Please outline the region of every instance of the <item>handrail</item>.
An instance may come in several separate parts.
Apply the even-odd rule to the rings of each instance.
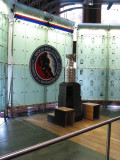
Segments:
[[[81,134],[92,130],[105,125],[108,124],[108,131],[107,146],[107,151],[106,149],[107,154],[106,159],[109,160],[109,156],[110,140],[111,124],[111,123],[115,121],[120,120],[120,116],[113,118],[108,120],[94,125],[80,130],[76,131],[60,137],[56,138],[53,139],[45,142],[34,145],[30,147],[28,147],[24,149],[8,154],[0,157],[0,160],[4,160],[14,158],[27,153],[30,152],[37,150],[50,145],[54,144],[58,142],[60,142],[73,137]]]

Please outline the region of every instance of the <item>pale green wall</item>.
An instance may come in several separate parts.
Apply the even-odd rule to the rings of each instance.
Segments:
[[[13,86],[9,84],[8,88],[13,88],[9,91],[11,91],[12,103],[13,107],[22,106],[35,105],[45,103],[58,102],[59,84],[64,81],[64,70],[67,62],[66,58],[66,54],[71,54],[73,50],[73,34],[55,29],[50,28],[29,22],[21,20],[14,19],[13,38]],[[76,81],[81,84],[82,100],[103,100],[119,101],[120,97],[120,57],[120,36],[119,32],[120,30],[120,26],[112,26],[94,25],[93,23],[91,28],[88,23],[84,27],[80,25],[78,30],[77,47],[77,62]],[[29,64],[30,58],[34,50],[39,46],[40,46],[46,44],[50,45],[56,48],[60,54],[62,59],[62,72],[60,78],[52,85],[48,87],[44,87],[37,84],[32,78],[30,74],[29,68]],[[5,14],[2,9],[0,12],[0,111],[4,110],[6,106],[7,88],[7,61],[8,39],[8,10]],[[16,7],[16,11],[17,11],[24,15],[25,14],[31,16],[31,9],[33,14],[34,18],[39,18],[41,14],[41,19],[44,20],[44,13],[40,11],[21,5],[17,4]],[[62,25],[67,28],[71,28],[75,25],[71,22],[54,16],[54,23],[58,25]],[[8,72],[12,75],[12,69]],[[51,15],[45,13],[46,16]],[[11,55],[10,52],[9,59]]]
[[[6,108],[7,98],[6,100],[7,96],[7,75],[6,77],[7,73],[7,58],[8,42],[8,14],[7,7],[3,1],[1,1],[0,4],[0,112],[4,110]],[[3,9],[4,6],[4,11]]]
[[[85,100],[103,100],[116,101],[120,101],[120,70],[120,26],[118,26],[117,29],[113,29],[117,27],[114,26],[110,27],[111,26],[104,26],[98,25],[91,28],[88,23],[85,27],[79,28],[78,32],[77,51],[77,80],[81,85],[82,95],[82,99]]]
[[[60,83],[64,81],[64,70],[67,62],[66,59],[66,54],[70,54],[72,53],[73,45],[72,40],[73,42],[73,34],[67,32],[38,25],[33,23],[15,19],[14,22],[13,46],[13,107],[20,106],[36,105],[38,104],[56,102],[58,101],[59,85]],[[36,83],[32,78],[29,68],[29,62],[32,54],[35,49],[40,46],[46,44],[51,45],[57,49],[61,57],[62,61],[62,71],[60,76],[58,80],[53,85],[46,87],[41,86]]]

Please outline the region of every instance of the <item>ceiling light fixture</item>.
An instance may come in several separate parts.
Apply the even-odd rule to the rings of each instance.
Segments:
[[[83,4],[93,5],[93,0],[84,0]]]

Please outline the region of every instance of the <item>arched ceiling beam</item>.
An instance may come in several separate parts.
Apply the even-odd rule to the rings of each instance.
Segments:
[[[120,4],[120,0],[102,0],[102,2],[109,2],[118,3],[119,2]]]
[[[24,3],[28,1],[26,0],[19,0],[20,3]]]
[[[77,3],[67,3],[65,4],[59,5],[59,9],[67,6],[74,5]],[[54,9],[49,10],[49,13],[52,13],[56,11],[57,9],[58,11],[58,6],[56,7],[52,8]]]
[[[67,7],[65,6],[75,5],[77,3],[64,3],[66,4],[62,4],[58,7],[60,8]]]
[[[58,0],[53,0],[53,1],[48,3],[42,7],[40,8],[43,10],[44,10],[52,6],[53,8],[55,4],[56,5],[60,3]]]
[[[65,12],[70,11],[77,9],[83,9],[83,7],[73,7],[68,9],[67,9],[60,12],[58,13],[61,14]]]
[[[55,1],[64,2],[84,2],[84,0],[57,0]],[[101,0],[101,3],[106,2],[113,2],[114,3],[119,2],[120,4],[120,0]]]
[[[34,0],[36,1],[32,1],[30,5],[31,7],[35,7],[33,6],[37,5],[38,2],[42,2],[44,0]]]

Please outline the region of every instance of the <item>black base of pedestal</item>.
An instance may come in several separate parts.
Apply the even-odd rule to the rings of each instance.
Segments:
[[[83,117],[82,107],[81,102],[81,95],[80,97],[81,93],[80,84],[75,82],[64,82],[60,84],[59,87],[58,105],[58,107],[62,107],[65,106],[63,107],[73,108],[75,111],[75,121],[78,121],[82,119]]]
[[[75,117],[75,122],[79,121],[83,119],[83,118],[82,114],[80,117]]]

